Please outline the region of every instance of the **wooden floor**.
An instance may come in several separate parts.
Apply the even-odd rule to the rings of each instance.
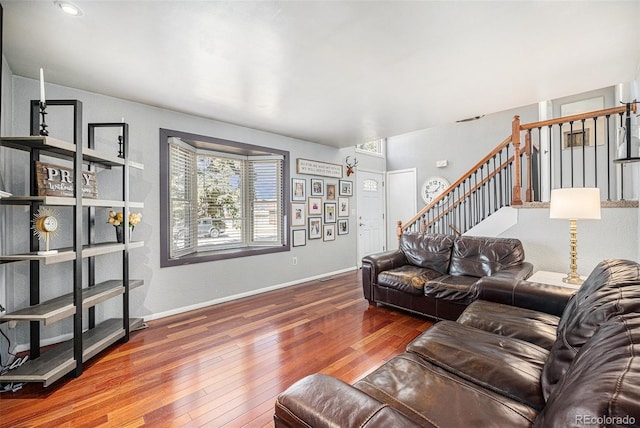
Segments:
[[[431,321],[382,307],[370,307],[362,295],[359,273],[354,271],[323,281],[316,281],[150,322],[148,329],[133,333],[129,342],[115,346],[93,359],[79,378],[66,378],[47,388],[32,383],[15,393],[1,393],[0,398],[0,427],[130,427],[147,426],[272,427],[273,406],[277,395],[298,379],[312,373],[322,372],[352,383],[403,350],[412,339],[431,325]]]

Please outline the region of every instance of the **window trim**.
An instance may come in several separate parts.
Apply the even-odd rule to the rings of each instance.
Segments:
[[[290,190],[290,155],[287,151],[229,140],[174,130],[160,128],[159,132],[160,182],[160,267],[176,266],[242,257],[290,251],[290,240],[287,232],[289,228],[289,208],[288,197]],[[283,220],[282,224],[283,232],[283,245],[275,246],[257,246],[196,252],[187,254],[183,256],[171,258],[170,253],[172,235],[170,231],[171,220],[170,216],[169,179],[169,139],[172,137],[193,142],[196,149],[203,149],[233,154],[248,154],[252,155],[269,153],[281,156],[283,161],[282,170],[283,177],[282,210]],[[220,149],[224,147],[229,148],[228,152]]]
[[[355,145],[354,152],[380,158],[386,158],[386,148],[387,138],[381,138],[376,140],[378,147],[378,151],[375,152],[359,148],[359,146],[366,143]]]

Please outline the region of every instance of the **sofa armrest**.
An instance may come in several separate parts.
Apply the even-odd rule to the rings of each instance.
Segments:
[[[528,262],[523,262],[516,265],[505,268],[491,275],[492,278],[498,278],[513,279],[517,280],[526,279],[532,274],[533,270],[533,264]]]
[[[494,276],[488,276],[480,279],[477,284],[478,290],[478,299],[491,301],[543,312],[557,316],[561,316],[568,301],[575,294],[576,290],[572,288],[533,282],[511,278],[502,278]]]
[[[377,276],[380,272],[396,268],[408,263],[403,252],[399,250],[386,252],[379,253],[363,257],[362,262],[363,265],[367,264],[373,267],[372,272]]]
[[[380,427],[417,427],[418,425],[396,410],[366,394],[358,389],[335,378],[322,374],[314,374],[298,381],[281,394],[276,400],[274,420],[276,428],[312,427],[316,428],[361,427],[365,428]]]
[[[364,297],[371,303],[375,301],[373,293],[373,284],[376,282],[378,274],[383,271],[396,268],[406,264],[406,259],[404,254],[399,250],[392,251],[365,256],[362,260],[362,281]]]

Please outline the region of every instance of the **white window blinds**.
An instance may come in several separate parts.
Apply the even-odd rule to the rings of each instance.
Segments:
[[[247,201],[250,214],[249,218],[251,235],[250,239],[253,244],[284,244],[283,229],[283,207],[284,201],[282,184],[283,180],[283,162],[281,158],[271,159],[250,159],[247,164],[248,184]]]
[[[175,138],[170,138],[169,147],[170,166],[169,170],[170,204],[171,233],[170,238],[170,256],[175,257],[195,251],[197,243],[196,233],[197,227],[196,213],[193,201],[197,199],[196,152],[192,147]]]

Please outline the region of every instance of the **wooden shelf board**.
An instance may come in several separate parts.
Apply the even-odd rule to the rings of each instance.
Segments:
[[[125,163],[125,159],[121,158],[114,154],[113,155],[108,153],[96,151],[97,150],[87,148],[83,148],[83,158],[88,161],[100,164],[108,167],[115,166],[123,166]]]
[[[20,150],[27,151],[35,149],[43,150],[54,154],[63,156],[68,158],[73,156],[76,151],[76,146],[72,143],[50,137],[36,136],[28,136],[26,137],[4,137],[0,138],[0,145]]]
[[[82,202],[83,206],[88,207],[124,207],[124,200],[115,200],[97,199],[93,199],[83,198]]]
[[[27,205],[34,202],[39,202],[45,205],[58,206],[71,206],[75,205],[75,198],[67,197],[45,196],[14,196],[2,199],[2,204],[9,205]]]
[[[139,330],[144,329],[148,327],[144,321],[143,318],[130,318],[130,324],[129,329],[130,327],[130,332]]]
[[[0,316],[0,323],[11,321],[40,321],[47,325],[71,316],[76,312],[73,303],[73,293],[69,293],[40,304],[31,306],[12,312]],[[123,280],[108,280],[90,287],[83,288],[83,309],[95,306],[112,298],[124,293]],[[130,290],[140,287],[144,284],[144,280],[134,279],[129,279],[129,286]]]
[[[141,163],[140,163],[133,161],[129,161],[129,167],[141,170],[144,170],[144,165]]]
[[[123,280],[108,280],[91,287],[83,288],[83,309],[87,309],[124,293]]]
[[[141,287],[143,284],[144,286],[144,280],[140,279],[129,279],[129,290],[132,290]]]
[[[73,341],[69,340],[60,344],[49,350],[42,353],[40,357],[34,360],[29,360],[24,364],[0,377],[0,382],[41,382],[47,387],[75,368],[76,364],[73,358]],[[87,361],[120,339],[125,335],[122,319],[110,319],[101,323],[93,329],[85,331],[83,335],[83,362]]]
[[[122,319],[115,318],[104,321],[94,328],[83,333],[83,362],[85,362],[120,339],[125,336],[125,332]]]
[[[88,246],[83,246],[82,256],[83,258],[92,257],[105,254],[114,253],[125,249],[124,244],[115,242],[107,242],[105,243],[95,244]]]
[[[55,322],[73,315],[76,313],[75,307],[73,304],[73,299],[72,294],[67,294],[47,301],[40,304],[31,306],[0,316],[0,322],[13,321],[42,321],[46,326]]]
[[[41,382],[47,387],[77,367],[73,355],[73,345],[71,341],[60,344],[49,350],[42,353],[40,357],[34,360],[29,360],[24,364],[17,368],[8,372],[0,377],[0,382]]]
[[[68,261],[76,259],[76,255],[74,251],[67,249],[59,250],[58,253],[50,255],[39,255],[35,252],[21,254],[7,255],[0,255],[0,263],[37,260],[47,265]]]
[[[129,243],[129,249],[140,248],[144,247],[144,241],[133,241]]]

